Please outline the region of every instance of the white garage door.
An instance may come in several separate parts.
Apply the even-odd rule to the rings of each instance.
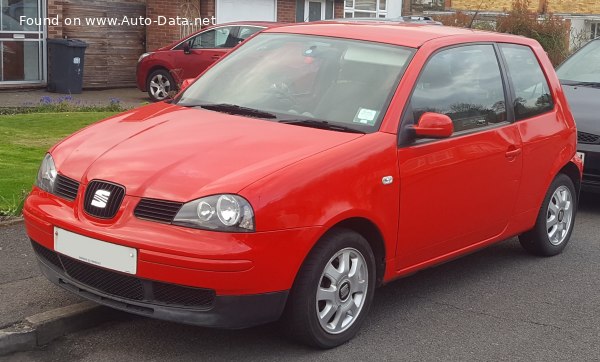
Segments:
[[[276,21],[276,0],[216,0],[216,17],[217,23],[221,23],[237,21],[248,21],[252,20],[257,21]]]

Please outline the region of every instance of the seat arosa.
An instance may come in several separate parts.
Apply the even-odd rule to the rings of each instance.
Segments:
[[[576,155],[576,128],[557,77],[543,49],[535,41],[520,37],[431,25],[354,23],[303,24],[269,29],[252,38],[200,76],[170,103],[157,103],[117,115],[77,132],[52,148],[43,160],[38,177],[24,208],[27,231],[43,271],[50,281],[89,300],[140,315],[202,326],[241,328],[282,319],[284,329],[305,343],[326,349],[352,339],[366,318],[377,286],[517,235],[526,251],[547,257],[563,251],[573,230],[581,178],[581,161]]]

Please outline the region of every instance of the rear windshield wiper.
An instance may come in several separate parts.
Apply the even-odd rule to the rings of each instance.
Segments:
[[[561,83],[565,85],[572,86],[580,86],[591,87],[600,88],[600,82],[579,81],[576,81],[562,80]]]
[[[198,107],[214,111],[230,114],[261,118],[271,119],[275,119],[278,117],[276,115],[271,113],[252,108],[240,106],[239,105],[223,103],[217,104],[212,104],[208,103],[206,104],[195,104],[191,105],[181,104],[179,105],[186,107]]]
[[[359,133],[363,134],[366,132],[354,128],[341,125],[333,124],[327,121],[321,120],[310,120],[295,119],[291,120],[282,120],[278,122],[282,123],[289,124],[308,127],[330,130],[345,132],[354,133]]]

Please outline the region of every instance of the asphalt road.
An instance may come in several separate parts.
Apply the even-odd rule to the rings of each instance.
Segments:
[[[71,295],[56,287],[45,278],[41,274],[30,244],[26,236],[23,224],[19,223],[15,225],[0,227],[0,329],[19,321],[28,316],[81,301],[79,297]]]
[[[275,324],[239,331],[226,331],[192,327],[137,317],[105,325],[65,337],[40,350],[13,355],[4,359],[14,361],[71,361],[256,360],[350,360],[463,361],[467,360],[580,361],[600,361],[600,196],[584,195],[575,230],[569,245],[562,255],[551,258],[533,257],[523,252],[515,238],[466,257],[394,282],[378,290],[368,321],[354,340],[333,350],[321,351],[306,348],[288,341],[281,332],[282,326]]]

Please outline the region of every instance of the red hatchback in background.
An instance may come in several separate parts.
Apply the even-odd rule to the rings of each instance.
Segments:
[[[178,86],[185,79],[194,78],[240,43],[254,34],[267,28],[279,26],[283,24],[271,22],[237,22],[233,23],[222,24],[204,29],[169,45],[141,55],[138,61],[136,77],[137,85],[140,90],[146,92],[153,101],[160,101],[168,98],[178,90]]]
[[[576,127],[558,79],[544,50],[536,41],[522,37],[432,25],[334,22],[277,27],[258,34],[205,72],[171,102],[156,103],[109,118],[76,133],[52,148],[43,160],[36,183],[23,208],[28,233],[44,274],[55,284],[93,301],[140,315],[191,324],[227,328],[241,328],[283,319],[285,330],[307,344],[331,349],[355,336],[367,316],[377,286],[517,235],[525,250],[544,257],[560,254],[568,243],[575,224],[582,165],[576,154]]]

